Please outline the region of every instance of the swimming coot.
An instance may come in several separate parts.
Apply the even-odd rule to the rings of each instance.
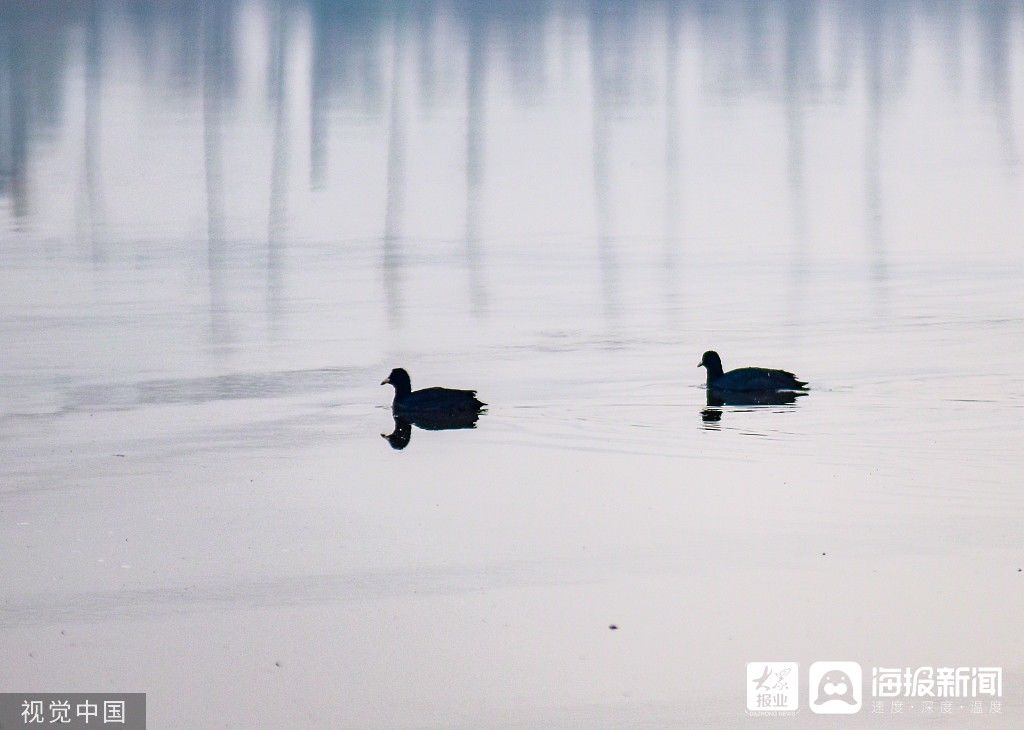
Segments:
[[[707,371],[707,387],[715,391],[739,393],[782,391],[797,391],[806,390],[807,383],[797,379],[793,373],[782,370],[752,367],[742,368],[724,372],[720,356],[715,351],[706,351],[697,367],[705,367]]]
[[[456,416],[460,414],[476,414],[486,404],[477,399],[475,390],[461,390],[436,387],[412,391],[410,377],[406,370],[396,367],[381,384],[391,384],[396,389],[392,405],[394,414],[411,417],[432,416]]]

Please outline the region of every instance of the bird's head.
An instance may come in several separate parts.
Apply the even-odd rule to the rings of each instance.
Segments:
[[[713,351],[706,351],[703,355],[701,360],[698,364],[698,367],[705,367],[711,370],[722,370],[722,364],[721,359],[717,352]]]
[[[411,392],[411,380],[409,375],[405,369],[401,368],[394,368],[387,378],[381,382],[381,385],[389,384],[395,387],[396,391],[402,393],[406,393]]]

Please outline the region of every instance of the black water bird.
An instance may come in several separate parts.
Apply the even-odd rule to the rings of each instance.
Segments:
[[[448,419],[454,423],[463,422],[467,418],[477,415],[486,404],[477,399],[475,390],[463,390],[435,387],[412,391],[409,374],[403,368],[395,368],[381,384],[390,384],[396,389],[391,409],[396,416],[402,416],[419,426],[418,421],[443,423]],[[440,428],[463,428],[468,426],[462,425],[440,426]],[[420,426],[426,428],[431,426]]]
[[[720,356],[715,351],[706,351],[697,367],[705,367],[707,371],[707,389],[717,394],[724,395],[742,393],[760,393],[765,394],[780,391],[806,391],[808,382],[798,380],[793,373],[783,370],[752,367],[740,368],[724,373]],[[770,404],[770,399],[766,398],[764,404]],[[723,399],[729,401],[728,396]]]

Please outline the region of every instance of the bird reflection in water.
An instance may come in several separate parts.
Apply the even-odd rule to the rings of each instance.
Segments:
[[[450,413],[422,414],[410,416],[394,416],[394,428],[392,434],[381,434],[395,450],[402,450],[410,443],[413,424],[419,428],[432,431],[475,428],[482,410],[469,411]]]
[[[731,407],[794,406],[798,398],[808,394],[804,391],[762,391],[740,392],[717,391],[710,388],[707,392],[706,407],[701,410],[701,416],[706,428],[717,429],[723,413],[723,407]],[[747,409],[740,408],[740,410],[753,410],[753,408]]]

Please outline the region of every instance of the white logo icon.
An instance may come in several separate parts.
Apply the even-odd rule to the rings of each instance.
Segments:
[[[751,713],[767,713],[792,712],[798,709],[799,697],[798,664],[794,662],[779,662],[762,661],[746,663],[746,680],[747,711]]]
[[[823,661],[814,663],[810,666],[808,678],[809,705],[812,712],[819,714],[855,714],[861,709],[863,702],[862,670],[858,663],[845,661]]]

